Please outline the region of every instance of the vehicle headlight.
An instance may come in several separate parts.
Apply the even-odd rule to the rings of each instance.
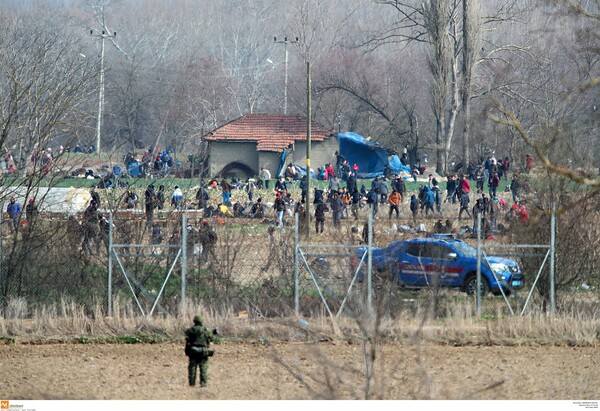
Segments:
[[[495,273],[499,274],[504,278],[505,278],[505,274],[509,272],[508,266],[506,264],[502,263],[492,263],[491,262],[490,267]]]

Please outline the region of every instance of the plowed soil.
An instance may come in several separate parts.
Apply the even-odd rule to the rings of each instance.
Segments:
[[[365,398],[364,356],[361,345],[327,342],[318,344],[285,343],[276,345],[223,343],[215,346],[216,354],[210,360],[208,388],[189,387],[187,381],[187,361],[181,344],[92,345],[62,344],[31,345],[15,344],[0,346],[0,398],[14,400],[109,400],[145,400],[154,399],[171,400],[226,399],[269,400],[284,399]],[[371,392],[375,398],[396,399],[432,399],[567,400],[600,399],[600,347],[532,346],[466,346],[459,347],[435,345],[414,346],[389,344],[377,353]]]

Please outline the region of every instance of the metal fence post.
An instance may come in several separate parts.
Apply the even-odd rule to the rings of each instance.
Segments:
[[[368,222],[368,251],[367,274],[367,301],[369,309],[373,308],[372,307],[372,259],[373,237],[373,222],[374,204],[371,204],[369,213]]]
[[[109,214],[109,222],[108,245],[108,277],[107,300],[107,313],[110,318],[112,315],[112,270],[113,262],[112,264],[113,242],[113,213],[112,210]]]
[[[3,274],[3,263],[2,265],[3,259],[3,211],[4,210],[0,209],[0,286],[1,288],[4,284],[5,278]],[[6,295],[2,297],[6,297]]]
[[[552,315],[554,315],[556,307],[555,304],[555,260],[556,238],[556,206],[557,205],[553,204],[551,219],[551,230],[550,269],[550,310]]]
[[[481,215],[480,211],[477,215],[477,254],[476,287],[476,301],[477,317],[480,318],[481,316],[481,256],[482,252],[481,235]]]
[[[181,315],[185,314],[186,306],[186,286],[187,264],[187,247],[188,233],[187,229],[188,223],[188,217],[186,212],[182,212],[182,225],[181,248],[181,311]]]
[[[294,236],[294,276],[293,280],[294,286],[294,307],[296,315],[299,315],[299,260],[298,256],[299,246],[299,213],[295,213]]]

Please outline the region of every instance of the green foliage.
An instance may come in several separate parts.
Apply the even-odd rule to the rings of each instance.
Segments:
[[[84,336],[81,336],[76,338],[76,342],[82,344],[89,344],[93,343],[93,340],[88,337]]]
[[[141,344],[139,343],[149,344],[160,343],[165,342],[165,336],[155,335],[142,333],[138,333],[133,335],[124,335],[116,337],[116,342],[124,344]]]
[[[15,339],[13,337],[0,335],[0,345],[8,345],[13,344],[15,343]]]

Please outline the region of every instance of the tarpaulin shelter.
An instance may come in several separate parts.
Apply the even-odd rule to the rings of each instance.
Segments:
[[[397,174],[403,171],[409,171],[409,167],[404,166],[396,155],[388,156],[388,150],[384,148],[381,144],[367,140],[361,135],[352,132],[338,133],[339,152],[352,166],[355,162],[359,167],[358,178],[373,178],[379,175],[383,175],[387,166],[393,174]]]

